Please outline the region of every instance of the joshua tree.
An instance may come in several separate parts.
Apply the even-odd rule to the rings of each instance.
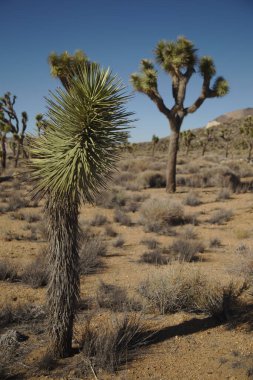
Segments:
[[[229,153],[229,149],[231,144],[232,139],[233,141],[233,136],[231,134],[231,129],[227,126],[229,125],[224,124],[221,129],[219,137],[221,138],[223,147],[225,151],[225,157],[227,158]]]
[[[90,62],[84,52],[80,50],[77,50],[74,55],[71,55],[66,51],[58,55],[54,52],[49,55],[48,61],[51,68],[51,76],[59,78],[62,84],[66,90],[69,90],[72,80],[74,76],[78,75],[78,70],[77,68],[81,65],[85,64],[89,67]]]
[[[40,114],[37,114],[35,118],[36,120],[36,124],[38,131],[38,136],[42,135],[41,134],[41,131],[46,129],[47,125],[47,123],[45,119],[43,114],[39,113]]]
[[[186,149],[186,155],[188,155],[192,142],[196,137],[196,136],[192,131],[188,130],[189,131],[184,131],[181,133],[183,144],[185,145]]]
[[[118,158],[119,148],[127,139],[126,129],[129,124],[131,114],[125,110],[124,105],[128,98],[124,93],[124,87],[110,71],[100,69],[98,65],[92,64],[88,66],[81,63],[76,69],[78,75],[72,77],[67,89],[58,89],[48,100],[47,127],[42,135],[32,141],[32,157],[31,162],[32,176],[35,182],[34,187],[34,197],[46,197],[45,209],[48,220],[49,244],[49,285],[47,294],[50,336],[51,342],[50,349],[57,358],[70,355],[74,318],[79,295],[79,258],[78,254],[79,240],[78,212],[81,202],[93,202],[95,197],[101,189],[106,187]]]
[[[199,139],[199,144],[202,148],[202,156],[204,156],[208,145],[213,141],[215,140],[214,128],[208,128],[206,129],[205,129],[203,134]]]
[[[216,73],[215,66],[211,57],[205,56],[198,59],[196,52],[197,50],[192,42],[183,37],[179,37],[176,41],[160,41],[157,45],[155,51],[156,60],[171,78],[172,82],[172,95],[174,99],[174,105],[170,108],[166,106],[158,90],[157,78],[158,74],[151,60],[145,59],[141,60],[141,73],[134,73],[131,77],[131,81],[135,90],[145,94],[155,103],[158,108],[166,117],[169,123],[171,131],[168,157],[167,178],[167,184],[166,188],[168,192],[175,192],[176,188],[176,163],[180,130],[182,124],[185,116],[196,111],[203,103],[208,98],[221,97],[227,94],[229,89],[227,81],[222,77],[217,77],[211,87],[211,80]],[[184,104],[186,93],[187,84],[192,76],[198,70],[203,78],[201,92],[199,96],[193,104],[187,107]]]
[[[243,138],[243,142],[246,143],[246,144],[248,148],[248,155],[247,157],[248,161],[252,161],[251,160],[253,145],[253,117],[251,116],[249,116],[245,118],[240,128],[240,133],[242,134]]]
[[[154,156],[155,150],[157,145],[159,141],[159,137],[155,135],[153,135],[152,138],[152,156]]]
[[[2,167],[6,169],[6,141],[8,132],[13,134],[13,143],[16,148],[14,149],[15,153],[15,167],[17,167],[20,154],[20,151],[23,150],[23,144],[25,135],[25,131],[27,127],[28,116],[26,112],[22,112],[22,127],[20,132],[19,120],[14,107],[16,100],[16,96],[12,96],[10,92],[7,92],[4,97],[0,98],[0,125],[1,137],[2,159]]]

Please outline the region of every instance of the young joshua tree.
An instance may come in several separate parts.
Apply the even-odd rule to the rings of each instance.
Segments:
[[[190,154],[189,153],[189,151],[193,141],[196,137],[196,136],[192,131],[188,130],[189,131],[184,131],[181,133],[183,144],[185,145],[186,149],[186,155]]]
[[[47,295],[48,303],[49,329],[51,342],[50,349],[56,358],[70,355],[71,351],[72,337],[76,306],[79,298],[79,238],[78,215],[79,208],[82,202],[93,202],[95,197],[101,189],[106,187],[117,162],[121,143],[125,143],[127,136],[126,129],[130,122],[131,113],[126,112],[124,105],[128,98],[124,93],[124,88],[117,78],[111,74],[110,70],[103,70],[96,64],[81,64],[75,68],[77,74],[70,73],[72,81],[68,83],[68,89],[57,89],[48,100],[47,127],[41,136],[32,140],[32,149],[31,170],[34,181],[34,197],[45,198],[45,210],[48,221],[49,245],[49,283]]]
[[[172,95],[175,103],[170,107],[166,106],[162,97],[159,93],[157,79],[158,74],[151,60],[145,59],[141,60],[141,72],[132,74],[131,81],[135,90],[145,94],[155,103],[158,108],[166,117],[170,126],[171,132],[168,157],[167,176],[167,184],[166,188],[168,192],[176,192],[176,165],[178,146],[180,131],[184,118],[189,114],[194,113],[203,103],[207,98],[221,97],[227,94],[229,90],[228,82],[222,77],[217,77],[211,86],[211,79],[215,76],[216,72],[215,66],[211,57],[205,56],[198,59],[196,52],[197,50],[192,42],[183,37],[178,37],[177,41],[160,41],[157,45],[155,51],[156,61],[171,78],[172,84]],[[201,91],[199,96],[192,105],[188,106],[184,105],[187,86],[191,76],[198,71],[203,78]]]
[[[154,158],[155,151],[158,143],[160,139],[159,138],[159,137],[154,134],[152,137],[152,155]]]

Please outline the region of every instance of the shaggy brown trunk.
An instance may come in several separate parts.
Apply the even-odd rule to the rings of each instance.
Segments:
[[[2,151],[1,162],[2,168],[5,169],[6,167],[6,159],[7,155],[6,150],[6,137],[3,133],[1,140],[1,147]]]
[[[180,130],[180,126],[174,129],[173,128],[170,138],[169,144],[168,161],[167,167],[166,186],[166,191],[171,193],[176,191],[176,169],[177,155],[179,143]]]
[[[79,240],[78,217],[78,203],[69,201],[61,204],[55,200],[49,199],[46,205],[46,211],[48,219],[49,243],[49,284],[47,294],[49,324],[50,350],[55,357],[65,357],[71,355],[72,345],[73,326],[76,308],[79,297],[80,280],[79,277],[79,267],[78,244]]]

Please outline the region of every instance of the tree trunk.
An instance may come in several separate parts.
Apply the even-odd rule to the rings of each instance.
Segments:
[[[65,357],[71,355],[72,345],[73,326],[76,308],[79,297],[80,280],[79,275],[79,261],[78,250],[79,240],[78,217],[78,203],[71,201],[60,204],[58,200],[50,198],[46,204],[46,211],[48,219],[49,245],[49,284],[47,293],[50,343],[50,350],[55,357]]]
[[[7,168],[6,167],[6,159],[7,155],[6,150],[6,137],[3,133],[1,140],[1,147],[2,151],[1,164],[3,169]]]
[[[166,186],[166,191],[171,193],[176,191],[176,169],[177,155],[179,143],[180,130],[180,126],[176,127],[178,128],[173,128],[170,138],[169,144],[168,161],[167,167]]]

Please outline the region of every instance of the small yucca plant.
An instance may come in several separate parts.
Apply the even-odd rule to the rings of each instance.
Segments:
[[[131,113],[127,112],[124,106],[129,97],[124,94],[124,85],[108,70],[101,69],[97,64],[80,64],[77,69],[77,75],[72,76],[71,86],[67,90],[59,89],[48,98],[47,128],[39,138],[33,140],[31,152],[32,156],[31,162],[32,176],[35,182],[33,193],[35,197],[46,197],[46,203],[45,209],[48,220],[49,244],[49,267],[48,308],[51,349],[55,356],[62,357],[70,354],[75,310],[79,295],[79,264],[78,249],[79,243],[78,210],[82,201],[93,202],[100,189],[106,187],[117,162],[120,145],[126,142],[127,134],[126,130],[129,125]]]

